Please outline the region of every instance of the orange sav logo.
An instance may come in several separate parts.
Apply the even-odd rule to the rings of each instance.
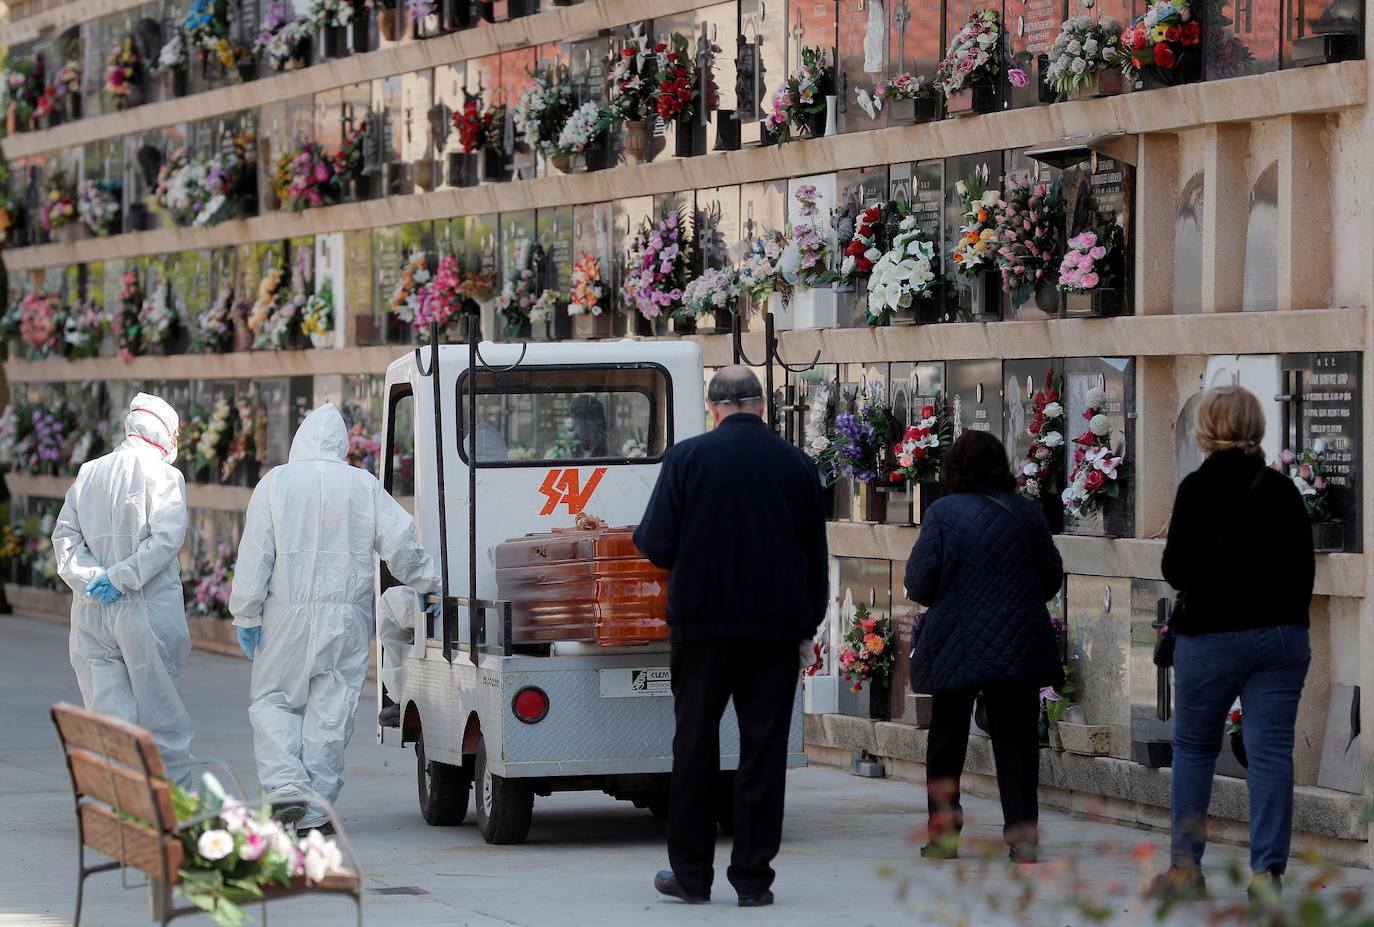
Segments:
[[[598,467],[593,470],[585,486],[582,485],[579,471],[575,468],[549,470],[538,491],[546,497],[547,501],[540,512],[541,516],[550,516],[561,503],[567,506],[569,514],[576,515],[583,512],[592,495],[606,472],[606,467]]]

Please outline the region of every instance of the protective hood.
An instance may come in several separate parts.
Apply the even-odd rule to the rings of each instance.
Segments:
[[[171,465],[177,457],[177,436],[179,432],[179,415],[165,400],[151,394],[139,393],[132,400],[125,421],[125,432],[129,439],[145,446],[151,446],[159,451],[163,461]]]
[[[342,461],[346,459],[348,444],[347,430],[342,416],[332,403],[325,403],[306,416],[299,427],[293,440],[289,457],[289,461],[310,460],[321,460]]]

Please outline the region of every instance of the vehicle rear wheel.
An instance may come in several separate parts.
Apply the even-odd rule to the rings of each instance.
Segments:
[[[718,772],[713,799],[713,809],[717,824],[722,834],[733,837],[734,832],[735,788],[736,774],[734,770],[723,771]]]
[[[491,774],[488,768],[487,755],[484,739],[478,740],[474,774],[477,795],[475,803],[478,829],[485,841],[490,844],[518,844],[526,839],[531,825],[533,798],[531,790],[519,781]]]
[[[467,812],[471,779],[465,767],[426,760],[422,732],[416,737],[415,746],[419,805],[423,819],[432,826],[450,826],[462,824]]]

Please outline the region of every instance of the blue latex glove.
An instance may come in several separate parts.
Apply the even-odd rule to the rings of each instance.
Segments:
[[[425,613],[436,618],[442,616],[442,604],[437,602],[427,605],[425,599],[425,595],[421,593],[416,593],[419,600],[420,607]]]
[[[237,638],[242,650],[251,662],[254,658],[256,649],[260,648],[262,631],[260,626],[249,628],[236,628]]]
[[[118,589],[113,586],[106,573],[102,572],[86,587],[85,594],[89,597],[95,599],[104,605],[111,605],[123,595]]]

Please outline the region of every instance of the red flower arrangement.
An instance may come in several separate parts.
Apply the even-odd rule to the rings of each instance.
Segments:
[[[1157,71],[1168,71],[1176,67],[1189,49],[1194,49],[1201,44],[1201,24],[1191,16],[1188,0],[1159,0],[1122,32],[1121,40],[1128,57],[1123,69],[1129,77],[1133,72],[1153,68]]]
[[[496,125],[496,117],[501,108],[492,106],[482,110],[477,97],[472,97],[466,101],[461,111],[453,114],[452,123],[458,132],[460,142],[465,153],[470,154],[494,147],[495,133],[500,130]]]
[[[655,106],[659,117],[665,121],[676,121],[685,113],[690,114],[699,95],[697,68],[690,51],[688,38],[675,32],[668,43],[660,43],[654,47],[658,60],[658,91],[655,98]],[[718,49],[713,45],[708,60],[708,99],[706,103],[708,111],[718,106],[718,88],[709,72],[710,63]]]
[[[943,455],[953,443],[953,422],[943,397],[937,397],[936,404],[923,406],[917,421],[906,428],[901,439],[892,447],[897,466],[889,473],[891,482],[933,483],[939,480]]]
[[[1059,384],[1052,367],[1047,374],[1044,389],[1038,390],[1033,398],[1035,408],[1033,419],[1027,426],[1027,433],[1032,439],[1016,476],[1018,494],[1032,501],[1039,502],[1044,498],[1059,498],[1059,486],[1065,448],[1064,427],[1065,412],[1060,400]]]
[[[871,272],[875,263],[881,257],[882,252],[877,243],[878,226],[882,219],[883,207],[875,204],[864,209],[857,220],[853,239],[844,250],[841,271],[841,279],[848,280],[856,276],[865,275]]]

